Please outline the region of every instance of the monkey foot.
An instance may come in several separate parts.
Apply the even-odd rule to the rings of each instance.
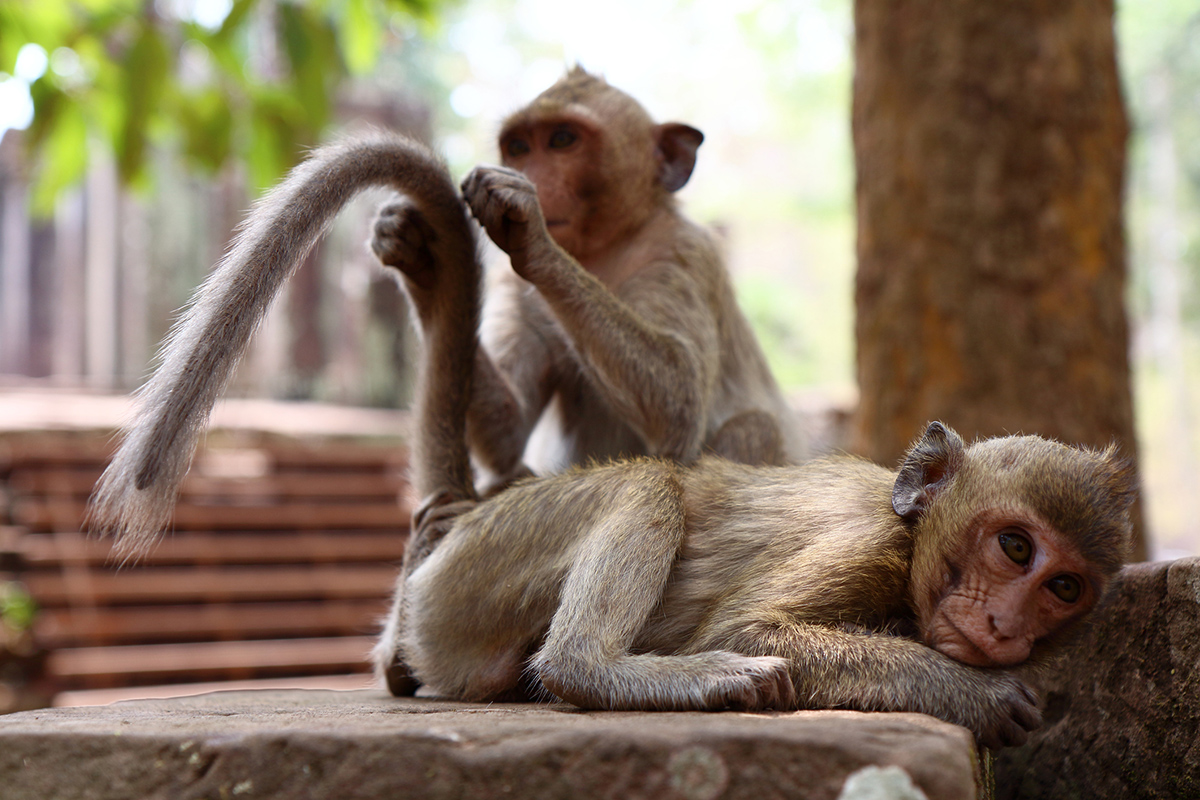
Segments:
[[[407,666],[397,658],[386,669],[384,675],[389,692],[395,697],[413,696],[421,684],[412,674]]]

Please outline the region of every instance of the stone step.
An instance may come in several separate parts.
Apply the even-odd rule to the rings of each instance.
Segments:
[[[0,716],[0,776],[5,800],[175,798],[392,800],[396,798],[457,798],[461,797],[683,799],[749,798],[965,800],[982,796],[980,762],[968,731],[923,715],[821,711],[778,713],[585,712],[565,704],[470,704],[421,698],[395,699],[378,690],[349,691],[281,690],[214,693],[195,697],[124,702],[106,706],[40,710]]]

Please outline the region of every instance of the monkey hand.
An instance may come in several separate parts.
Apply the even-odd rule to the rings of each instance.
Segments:
[[[381,206],[374,223],[370,247],[381,263],[397,269],[418,287],[427,290],[433,289],[435,276],[434,259],[429,245],[436,238],[433,229],[417,207],[404,197]]]
[[[748,710],[787,710],[796,707],[795,685],[790,674],[790,663],[787,659],[769,656],[744,656],[728,654],[736,662],[732,665],[736,670],[720,681],[714,692],[714,699],[708,706],[712,708],[734,708]]]
[[[553,246],[544,220],[535,185],[521,173],[508,168],[483,166],[474,168],[463,180],[462,191],[469,208],[493,242],[510,256],[514,270],[523,277],[528,278],[528,267],[535,257]]]
[[[1019,746],[1026,741],[1030,732],[1038,728],[1042,722],[1042,715],[1038,705],[1038,698],[1024,682],[1010,674],[1000,672],[989,675],[991,685],[986,687],[978,704],[970,703],[964,704],[960,711],[967,719],[959,722],[973,731],[980,745],[993,749],[1009,746]]]

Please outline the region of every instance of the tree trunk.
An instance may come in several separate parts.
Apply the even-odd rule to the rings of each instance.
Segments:
[[[1117,440],[1128,457],[1136,457],[1125,309],[1125,248],[1121,214],[1127,129],[1117,73],[1111,0],[1014,0],[996,4],[969,0],[856,0],[856,68],[853,111],[858,203],[857,364],[861,401],[853,426],[853,448],[869,458],[892,464],[929,419],[941,419],[968,438],[1024,431],[1096,447]],[[1136,557],[1144,557],[1139,510]]]

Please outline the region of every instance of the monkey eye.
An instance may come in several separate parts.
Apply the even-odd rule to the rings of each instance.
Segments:
[[[568,147],[575,142],[578,138],[577,134],[571,130],[566,128],[559,128],[552,132],[547,145],[552,149],[560,149]]]
[[[510,157],[517,157],[525,155],[530,152],[530,147],[527,141],[521,138],[511,138],[506,142],[505,147],[506,154]]]
[[[1075,577],[1071,575],[1064,574],[1053,577],[1045,583],[1059,599],[1067,603],[1074,603],[1079,599],[1082,593],[1082,587],[1079,580]]]
[[[1033,547],[1029,539],[1017,529],[1009,528],[1000,532],[998,536],[998,542],[1004,552],[1015,564],[1022,565],[1028,563],[1032,555]]]

